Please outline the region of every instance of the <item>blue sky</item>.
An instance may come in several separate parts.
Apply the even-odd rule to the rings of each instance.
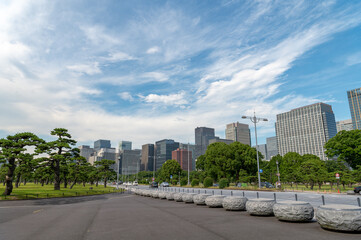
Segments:
[[[252,115],[255,109],[258,116],[268,118],[269,122],[259,124],[259,143],[265,143],[265,138],[275,135],[274,125],[277,114],[302,106],[322,101],[331,104],[337,120],[350,119],[346,90],[361,87],[361,3],[356,1],[141,1],[0,1],[0,101],[0,137],[24,131],[30,131],[47,138],[51,129],[58,127],[67,128],[79,144],[91,144],[98,139],[111,139],[114,146],[120,140],[132,140],[134,148],[166,138],[182,142],[194,142],[194,128],[201,126],[214,127],[219,137],[224,137],[225,124],[234,122],[250,123],[242,119],[241,115]]]

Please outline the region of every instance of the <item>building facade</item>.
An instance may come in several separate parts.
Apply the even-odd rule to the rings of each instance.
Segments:
[[[253,148],[256,148],[263,156],[262,160],[267,160],[267,145],[265,144],[259,144],[257,149],[256,145],[255,147],[254,145]],[[260,158],[261,160],[261,157]]]
[[[143,146],[142,144],[141,162],[141,171],[153,171],[155,162],[154,163],[155,153],[155,148],[154,144],[144,144]]]
[[[111,144],[110,140],[104,140],[100,139],[94,142],[94,150],[97,151],[101,149],[102,148],[111,148]]]
[[[202,127],[199,127],[195,128],[195,143],[196,147],[195,152],[195,158],[197,158],[201,155],[205,154],[207,148],[209,144],[209,140],[215,138],[215,130],[212,128]]]
[[[141,150],[137,149],[135,150],[124,150],[120,151],[119,156],[120,173],[123,175],[137,174],[140,170],[141,160]]]
[[[191,172],[193,168],[192,163],[192,152],[185,149],[181,149],[179,148],[176,150],[172,151],[172,159],[177,160],[181,167],[181,169],[188,171],[188,168]],[[188,164],[189,162],[189,166]]]
[[[168,160],[171,160],[172,158],[172,151],[177,150],[175,149],[179,148],[179,143],[171,139],[162,139],[164,140],[157,141],[155,145],[155,162],[156,160],[155,167],[156,167],[155,170],[156,170],[160,169],[163,164]]]
[[[130,141],[120,141],[119,144],[119,149],[120,151],[127,150],[132,150],[132,142]]]
[[[276,127],[276,131],[278,150],[280,155],[284,155],[289,152],[296,152],[302,155],[305,154],[315,154],[323,160],[327,160],[324,147],[325,143],[337,133],[335,118],[331,105],[320,103],[314,104],[294,109],[288,112],[277,115]]]
[[[86,158],[88,162],[90,156],[94,155],[95,151],[94,148],[90,148],[90,146],[86,145],[82,145],[78,147],[80,151],[80,156],[82,156]]]
[[[346,120],[338,121],[336,122],[337,132],[339,132],[343,130],[348,131],[353,130],[353,126],[352,119],[348,119]]]
[[[227,143],[225,144],[230,144],[234,142],[233,140],[226,139],[222,139],[218,137],[216,137],[214,138],[209,140],[209,144],[220,142]]]
[[[357,88],[349,91],[347,91],[348,98],[351,115],[353,127],[353,129],[361,129],[361,88]]]
[[[192,158],[192,169],[191,169],[192,171],[195,170],[196,163],[195,162],[195,148],[196,150],[195,144],[189,144],[183,143],[179,143],[179,148],[182,149],[188,150],[191,151],[192,155],[191,154]]]
[[[225,136],[226,134],[226,139],[234,141],[234,142],[237,141],[244,144],[251,146],[251,139],[249,126],[248,124],[244,124],[237,122],[235,123],[231,123],[226,125]]]
[[[267,151],[267,155],[266,160],[271,160],[272,157],[278,155],[278,152],[277,137],[276,136],[272,137],[266,138]]]

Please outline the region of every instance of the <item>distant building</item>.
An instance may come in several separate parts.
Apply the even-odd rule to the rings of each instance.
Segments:
[[[218,137],[214,137],[214,138],[209,140],[209,144],[215,143],[218,142],[222,142],[228,144],[230,144],[234,142],[233,140],[226,139],[222,139]]]
[[[193,168],[192,163],[192,152],[185,149],[181,149],[177,148],[179,149],[172,151],[172,159],[177,160],[177,161],[180,165],[182,169],[187,171],[189,169],[191,172]],[[189,167],[188,164],[188,159],[189,161]]]
[[[174,142],[174,140],[168,139],[162,139],[164,140],[157,141],[155,145],[155,152],[156,170],[160,169],[163,164],[168,160],[171,160],[172,158],[172,151],[177,150],[175,149],[179,148],[179,144],[178,142]]]
[[[132,142],[130,141],[120,141],[119,144],[119,149],[120,151],[127,150],[132,150]]]
[[[336,122],[337,132],[339,132],[343,130],[349,131],[354,129],[353,128],[352,119],[348,119],[346,120],[338,121]]]
[[[226,131],[225,129],[226,139],[234,141],[234,142],[237,141],[244,144],[251,146],[251,141],[249,125],[248,124],[244,124],[237,122],[235,123],[231,123],[226,125]]]
[[[137,174],[138,173],[140,169],[141,159],[141,150],[137,149],[135,150],[124,150],[120,151],[119,155],[120,167],[120,173],[123,175]]]
[[[96,162],[101,160],[104,159],[116,161],[117,162],[111,166],[112,169],[116,171],[117,169],[116,163],[117,163],[118,159],[118,155],[115,148],[102,148],[97,151],[91,156],[89,158],[88,162],[92,165],[96,165]]]
[[[353,127],[353,129],[361,129],[361,88],[357,88],[349,91],[347,91],[348,98],[351,115]]]
[[[104,140],[100,139],[94,142],[94,150],[97,151],[101,149],[102,148],[111,148],[111,144],[110,140]]]
[[[202,127],[199,127],[195,128],[195,143],[196,147],[195,152],[195,158],[197,158],[201,155],[205,154],[207,148],[209,144],[209,140],[215,138],[215,130],[212,128]]]
[[[253,145],[253,148],[256,148],[263,156],[262,160],[267,160],[267,145],[265,144],[259,144],[258,146],[258,150],[255,145],[254,147]]]
[[[279,152],[282,156],[289,152],[296,152],[302,155],[305,154],[315,154],[323,160],[327,160],[325,153],[324,145],[328,140],[337,134],[335,118],[331,105],[320,103],[314,104],[298,108],[285,113],[277,114],[276,130],[277,142]]]
[[[272,157],[278,155],[278,154],[277,137],[276,136],[267,138],[266,137],[267,152],[266,160],[271,160]]]
[[[191,169],[192,171],[195,170],[195,151],[196,147],[195,144],[192,144],[180,143],[179,146],[180,149],[183,149],[191,151],[192,155],[192,169]]]
[[[94,148],[90,148],[90,146],[86,145],[82,145],[78,147],[80,151],[80,156],[82,156],[86,158],[88,162],[89,157],[93,155],[95,152]]]
[[[154,144],[144,144],[146,145],[142,145],[141,162],[141,171],[153,171],[154,168],[155,148]]]

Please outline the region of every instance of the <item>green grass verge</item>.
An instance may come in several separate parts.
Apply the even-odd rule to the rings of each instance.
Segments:
[[[69,189],[70,185],[68,185],[68,188],[63,188],[63,184],[61,187],[61,190],[54,190],[54,186],[50,184],[48,185],[41,186],[41,184],[28,183],[24,186],[23,184],[17,188],[14,187],[12,192],[10,196],[0,195],[0,200],[13,200],[26,199],[49,198],[64,197],[81,196],[94,195],[110,193],[116,192],[120,192],[122,189],[116,190],[115,188],[111,187],[104,188],[102,184],[97,187],[94,185],[86,184],[85,187],[82,184],[76,185],[71,189]],[[0,194],[4,193],[5,187],[1,183],[0,190]],[[89,189],[92,187],[94,189]]]

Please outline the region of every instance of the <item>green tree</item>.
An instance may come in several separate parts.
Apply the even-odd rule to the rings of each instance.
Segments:
[[[303,181],[307,184],[309,184],[311,189],[313,189],[314,185],[318,183],[320,190],[323,183],[327,178],[327,171],[325,163],[317,156],[310,154],[306,154],[302,156],[303,160],[299,168],[299,172],[301,173]]]
[[[339,159],[344,161],[349,164],[352,168],[356,168],[358,164],[361,165],[361,130],[356,130],[346,131],[344,130],[339,132],[325,144],[325,152],[327,156],[331,158],[336,156]]]
[[[159,179],[162,181],[170,181],[170,177],[171,175],[174,177],[178,176],[179,172],[181,172],[181,168],[179,163],[175,160],[167,160],[162,166],[160,170]]]
[[[56,128],[50,132],[52,136],[58,136],[56,140],[43,144],[39,146],[42,152],[47,153],[48,157],[46,160],[46,164],[51,167],[54,174],[54,190],[60,190],[61,176],[61,165],[65,165],[68,160],[72,157],[71,151],[72,147],[71,146],[76,144],[76,140],[70,139],[72,138],[67,129],[61,128]]]
[[[3,164],[8,167],[8,170],[5,181],[6,181],[6,186],[3,195],[10,195],[13,189],[13,179],[15,171],[17,165],[19,160],[23,159],[28,146],[38,146],[45,141],[38,137],[32,133],[26,132],[24,133],[19,133],[12,136],[8,136],[8,137],[4,139],[0,139],[0,146],[1,150],[0,155],[0,160],[5,163]]]
[[[297,153],[293,152],[289,152],[283,156],[282,161],[280,164],[280,169],[281,181],[284,182],[288,182],[291,184],[291,188],[293,183],[296,183],[296,186],[302,180],[302,176],[300,173],[300,166],[303,161],[303,159],[301,155]]]
[[[73,182],[71,186],[70,187],[71,190],[78,180],[84,183],[88,178],[88,172],[90,163],[87,162],[86,158],[79,155],[79,149],[75,148],[77,149],[73,149],[74,151],[74,155],[69,164],[68,168],[69,170],[69,177]]]
[[[111,168],[112,165],[116,163],[115,162],[114,160],[103,159],[99,161],[97,161],[94,163],[98,166],[97,169],[101,177],[103,178],[104,182],[104,186],[106,189],[107,181],[109,179],[117,173],[112,169]]]

